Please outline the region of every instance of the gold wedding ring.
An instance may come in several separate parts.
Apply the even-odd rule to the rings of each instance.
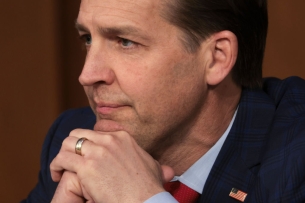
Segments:
[[[81,150],[82,146],[82,144],[83,144],[85,140],[89,140],[87,138],[83,137],[77,140],[79,141],[76,142],[75,149],[75,153],[81,156],[82,156]]]

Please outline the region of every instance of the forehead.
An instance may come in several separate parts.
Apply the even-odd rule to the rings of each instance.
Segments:
[[[135,21],[139,18],[143,20],[147,20],[156,16],[160,11],[160,0],[82,0],[81,2],[80,11],[79,15],[84,14],[88,17],[90,15],[91,18],[97,18],[103,16],[115,17],[122,18],[128,18],[133,17]]]
[[[85,8],[96,7],[114,7],[112,8],[119,7],[131,7],[146,8],[150,8],[154,6],[158,0],[82,0],[81,3],[81,7],[85,9]]]

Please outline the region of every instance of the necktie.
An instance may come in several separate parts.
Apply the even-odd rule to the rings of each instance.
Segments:
[[[195,203],[199,197],[200,196],[199,193],[190,188],[179,181],[175,181],[173,182],[169,182],[164,185],[165,190],[169,192],[179,203]]]

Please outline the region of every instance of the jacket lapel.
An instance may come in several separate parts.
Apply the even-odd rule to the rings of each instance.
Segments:
[[[230,191],[235,188],[246,193],[251,193],[251,186],[254,182],[255,178],[260,166],[261,152],[263,152],[266,141],[266,136],[269,130],[269,127],[272,121],[275,110],[274,104],[270,98],[262,91],[258,90],[254,91],[247,90],[243,90],[237,114],[235,120],[228,136],[212,168],[205,185],[199,202],[203,203],[218,202],[235,203],[239,201],[229,196]]]

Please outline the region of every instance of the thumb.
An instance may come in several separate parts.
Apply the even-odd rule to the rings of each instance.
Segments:
[[[161,165],[161,167],[163,174],[163,183],[166,183],[173,179],[175,174],[174,169],[169,166],[165,165]]]

